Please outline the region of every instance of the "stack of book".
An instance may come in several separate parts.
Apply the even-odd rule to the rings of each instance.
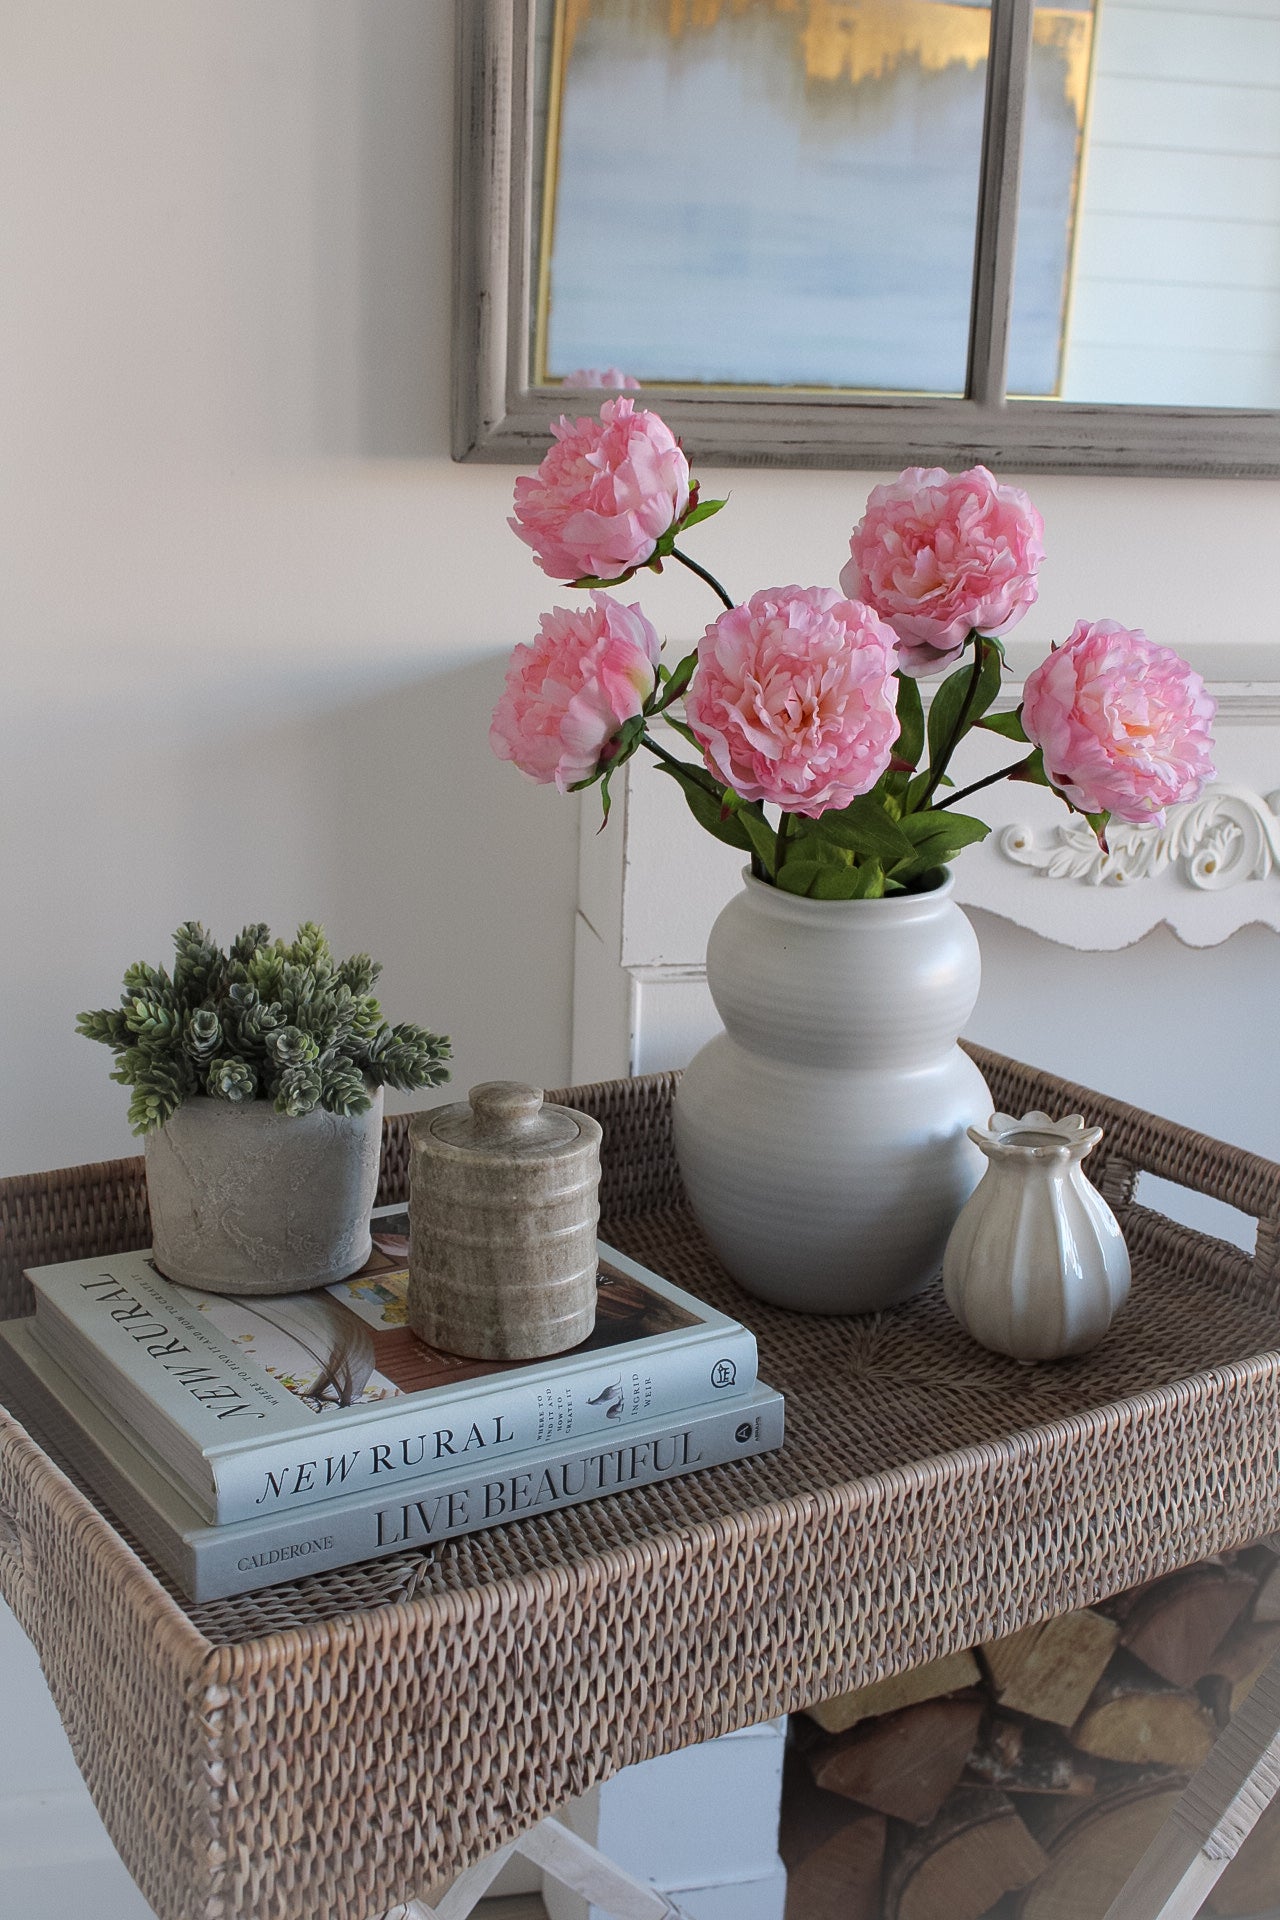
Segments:
[[[592,1337],[571,1352],[535,1362],[499,1363],[461,1359],[426,1346],[407,1326],[407,1213],[385,1208],[374,1217],[374,1252],[360,1274],[319,1292],[272,1298],[223,1297],[178,1287],[160,1276],[145,1250],[32,1270],[36,1315],[0,1326],[0,1395],[67,1458],[192,1600],[208,1601],[445,1539],[777,1448],[784,1432],[782,1397],[758,1382],[755,1339],[748,1329],[611,1249],[602,1246],[597,1319]]]

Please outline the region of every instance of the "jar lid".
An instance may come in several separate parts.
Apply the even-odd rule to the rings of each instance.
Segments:
[[[478,1084],[470,1090],[468,1101],[451,1104],[415,1118],[415,1128],[425,1121],[424,1133],[453,1149],[485,1153],[544,1155],[575,1146],[587,1134],[594,1136],[596,1123],[566,1107],[545,1104],[540,1090],[519,1082],[496,1081]]]

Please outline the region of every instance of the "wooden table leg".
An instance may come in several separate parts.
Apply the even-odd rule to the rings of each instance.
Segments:
[[[415,1900],[393,1909],[382,1920],[466,1920],[510,1858],[517,1850],[518,1843],[510,1843],[476,1864],[456,1878],[443,1893],[434,1905]]]
[[[680,1909],[655,1888],[632,1877],[586,1841],[554,1819],[546,1819],[520,1839],[473,1866],[454,1881],[434,1905],[415,1900],[390,1911],[382,1920],[466,1920],[510,1857],[516,1852],[532,1860],[549,1878],[578,1893],[617,1920],[686,1920]]]
[[[517,1843],[517,1849],[558,1883],[581,1894],[616,1920],[685,1920],[680,1908],[652,1886],[632,1877],[585,1840],[555,1819],[545,1820]]]
[[[1280,1792],[1280,1657],[1278,1653],[1261,1675],[1202,1766],[1188,1784],[1169,1817],[1109,1909],[1105,1920],[1192,1920],[1262,1814]]]

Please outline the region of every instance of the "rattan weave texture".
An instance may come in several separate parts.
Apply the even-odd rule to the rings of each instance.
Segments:
[[[952,1323],[935,1289],[891,1314],[850,1321],[789,1316],[744,1299],[718,1268],[681,1203],[670,1143],[670,1076],[557,1094],[597,1114],[605,1128],[605,1232],[614,1242],[750,1321],[760,1336],[762,1375],[788,1395],[788,1442],[781,1453],[244,1599],[196,1609],[180,1601],[41,1448],[0,1412],[0,1586],[36,1645],[89,1786],[117,1846],[161,1920],[365,1920],[441,1881],[617,1768],[1013,1629],[1280,1527],[1280,1333],[1275,1300],[1280,1168],[1017,1064],[979,1053],[998,1107],[1082,1112],[1107,1128],[1101,1181],[1124,1221],[1136,1272],[1131,1304],[1097,1355],[1028,1370],[977,1349]],[[124,1161],[0,1183],[0,1313],[26,1311],[21,1266],[147,1242],[140,1161]],[[1132,1198],[1141,1169],[1213,1194],[1260,1220],[1256,1257],[1168,1222]],[[388,1121],[383,1194],[403,1195],[407,1123]]]

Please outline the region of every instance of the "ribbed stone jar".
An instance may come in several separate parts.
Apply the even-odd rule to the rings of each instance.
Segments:
[[[410,1124],[410,1272],[408,1302],[410,1325],[430,1345],[472,1358],[531,1359],[568,1350],[587,1338],[594,1328],[597,1290],[597,1231],[601,1130],[596,1120],[573,1109],[545,1104],[538,1090],[518,1083],[490,1081],[472,1089],[468,1100],[415,1115]]]
[[[955,1043],[977,1000],[980,953],[972,926],[952,898],[951,876],[931,892],[866,901],[819,901],[796,897],[750,878],[717,918],[707,948],[708,983],[725,1028],[700,1051],[685,1071],[675,1103],[675,1143],[684,1183],[696,1216],[727,1269],[750,1292],[777,1305],[815,1312],[862,1313],[901,1301],[939,1273],[949,1232],[983,1168],[966,1128],[987,1121],[993,1107],[982,1075]]]

